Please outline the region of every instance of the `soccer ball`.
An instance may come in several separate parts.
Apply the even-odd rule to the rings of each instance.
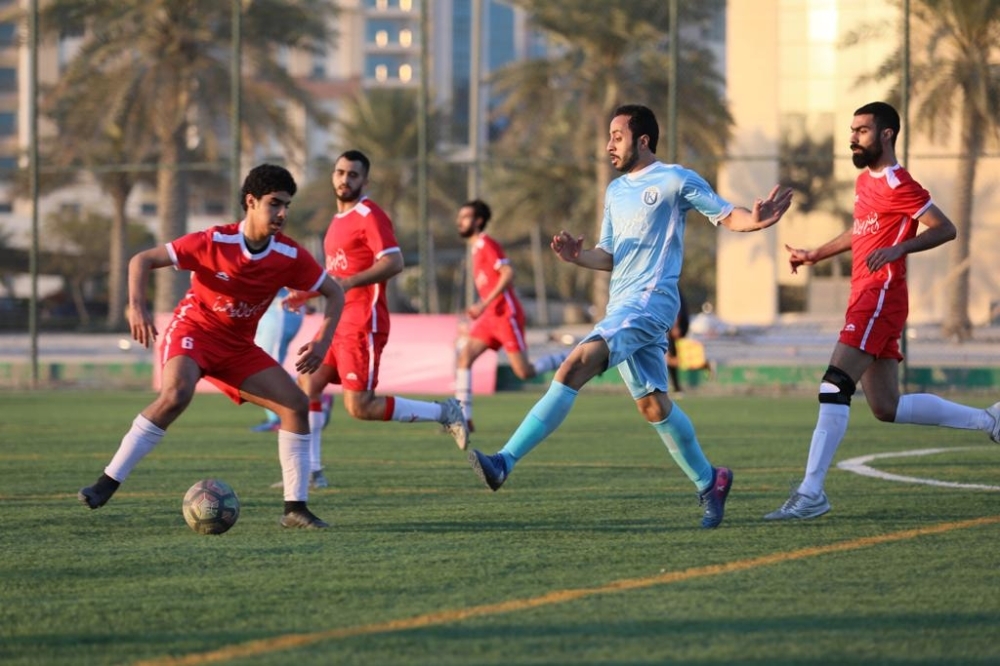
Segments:
[[[231,528],[239,518],[240,504],[238,497],[230,486],[219,479],[210,478],[198,481],[186,493],[183,500],[182,511],[185,521],[191,529],[200,534],[222,534]]]

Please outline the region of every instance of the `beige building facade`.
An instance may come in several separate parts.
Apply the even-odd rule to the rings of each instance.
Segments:
[[[854,110],[867,102],[887,99],[894,80],[859,83],[859,78],[875,70],[903,41],[902,13],[896,3],[865,0],[729,0],[727,10],[726,61],[727,95],[735,122],[735,133],[720,181],[720,191],[736,203],[748,203],[780,181],[782,142],[794,144],[807,140],[819,145],[833,137],[831,197],[806,213],[797,202],[776,228],[754,235],[719,234],[717,314],[730,323],[764,325],[799,316],[836,320],[842,316],[848,288],[844,275],[817,275],[816,267],[791,275],[784,246],[815,247],[840,233],[851,218],[856,170],[849,157],[849,130]],[[979,161],[973,215],[969,314],[974,325],[984,325],[996,318],[1000,294],[1000,159],[994,149]],[[908,156],[902,155],[904,137],[910,130],[905,119],[896,152],[914,177],[929,191],[938,207],[954,218],[958,144],[957,126],[947,140],[933,143],[915,131],[908,136]],[[954,277],[948,245],[911,256],[908,267],[912,324],[940,322],[945,313],[945,282]],[[804,315],[782,315],[778,295],[782,286],[805,287],[806,307]],[[882,37],[848,45],[848,35],[867,25],[888,25]]]

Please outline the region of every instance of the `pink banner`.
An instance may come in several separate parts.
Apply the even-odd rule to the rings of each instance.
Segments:
[[[401,393],[433,395],[453,395],[456,352],[461,323],[458,315],[418,315],[392,314],[390,336],[382,357],[377,392],[382,395]],[[493,394],[496,387],[497,353],[487,350],[473,365],[473,392],[478,395]],[[307,342],[318,328],[322,316],[318,314],[306,315],[301,329],[291,344],[285,367],[293,375],[297,349]],[[153,376],[153,390],[160,390],[160,338],[156,343]],[[165,331],[172,315],[160,314],[155,318],[158,331]],[[197,391],[218,392],[217,388],[205,380],[200,380]],[[330,385],[329,392],[340,392],[339,385]]]

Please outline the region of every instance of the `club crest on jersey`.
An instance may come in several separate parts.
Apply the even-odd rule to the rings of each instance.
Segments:
[[[656,187],[650,186],[643,191],[642,198],[643,203],[648,206],[652,206],[656,204],[659,198],[659,192]]]

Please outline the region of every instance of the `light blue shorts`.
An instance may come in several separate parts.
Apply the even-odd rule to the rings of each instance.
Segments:
[[[658,317],[651,317],[647,311],[634,308],[620,308],[600,321],[583,341],[602,338],[610,349],[609,366],[616,366],[632,397],[636,400],[658,390],[667,393],[669,385],[665,356],[667,349],[667,332],[670,328]]]

